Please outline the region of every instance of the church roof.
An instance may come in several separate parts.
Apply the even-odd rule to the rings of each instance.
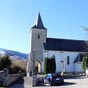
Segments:
[[[88,56],[88,53],[79,53],[74,62],[75,63],[82,62],[84,56]]]
[[[88,48],[87,50],[85,46],[85,41],[81,40],[77,40],[63,39],[58,39],[52,38],[48,38],[47,37],[46,42],[44,45],[44,49],[47,50],[60,51],[68,51],[81,52],[88,52]],[[88,42],[87,40],[86,42]]]
[[[40,13],[39,13],[36,21],[35,24],[32,28],[41,29],[46,29],[43,24]]]

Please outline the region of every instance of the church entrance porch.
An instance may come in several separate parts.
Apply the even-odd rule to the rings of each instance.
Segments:
[[[39,60],[36,60],[35,63],[35,68],[37,72],[37,73],[41,73],[41,64]]]

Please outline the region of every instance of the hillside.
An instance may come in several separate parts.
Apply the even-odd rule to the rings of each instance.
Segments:
[[[4,49],[2,48],[0,48],[0,56],[7,55],[8,55],[13,58],[20,59],[28,59],[28,54],[22,53],[17,51]]]

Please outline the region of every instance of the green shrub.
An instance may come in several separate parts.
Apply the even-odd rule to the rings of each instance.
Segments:
[[[56,67],[55,56],[48,58],[46,57],[44,61],[44,73],[54,73],[56,71]]]
[[[87,67],[88,69],[88,56],[84,56],[86,57],[83,57],[82,64],[83,69],[86,70]]]
[[[4,70],[2,69],[7,68],[9,69],[9,73],[12,74],[18,73],[19,71],[27,73],[26,72],[26,61],[21,60],[17,60],[9,59],[9,56],[8,55],[0,57],[0,70]]]
[[[11,60],[10,60],[8,55],[4,55],[6,56],[0,57],[0,70],[3,70],[5,68],[9,68],[11,65]]]
[[[47,62],[48,58],[45,58],[44,61],[44,72],[46,75],[47,71]]]

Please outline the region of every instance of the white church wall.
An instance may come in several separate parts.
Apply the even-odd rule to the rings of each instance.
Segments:
[[[64,67],[65,69],[65,71],[68,72],[74,72],[74,68],[75,70],[74,65],[74,61],[76,58],[79,52],[73,52],[59,51],[44,51],[43,59],[44,59],[46,57],[53,57],[51,56],[55,55],[56,65],[56,72],[62,72],[63,70]],[[69,66],[67,63],[67,56],[69,56]],[[42,69],[44,72],[44,60],[43,60]],[[64,63],[60,62],[63,61],[64,61]]]
[[[74,72],[74,61],[79,53],[77,52],[64,52],[64,57],[66,60],[66,72]],[[67,64],[67,56],[69,56],[69,64]]]
[[[84,72],[84,70],[82,66],[82,62],[77,62],[79,63],[75,63],[75,72]]]
[[[46,57],[53,57],[51,56],[55,55],[56,65],[56,72],[59,71],[57,72],[61,72],[63,68],[63,66],[60,61],[62,59],[58,59],[62,56],[60,56],[61,54],[59,52],[55,51],[45,51],[44,54],[43,59]],[[42,69],[44,72],[44,59],[43,61]],[[59,68],[59,69],[58,70],[58,68]]]

